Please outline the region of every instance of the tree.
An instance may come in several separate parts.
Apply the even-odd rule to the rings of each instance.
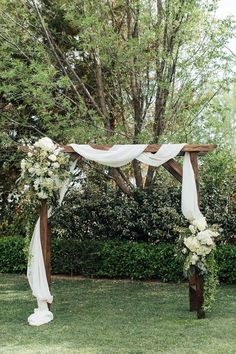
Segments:
[[[233,24],[230,19],[217,20],[214,16],[217,1],[193,0],[120,0],[70,1],[66,0],[52,1],[22,1],[22,6],[16,1],[1,0],[1,21],[0,47],[3,59],[0,65],[0,79],[2,84],[0,97],[2,140],[20,143],[22,138],[33,138],[43,134],[48,135],[60,143],[76,141],[82,143],[139,143],[144,142],[155,143],[184,141],[189,136],[188,142],[194,142],[191,134],[198,126],[201,131],[202,113],[208,110],[212,119],[217,119],[218,106],[211,104],[214,97],[228,86],[233,74],[229,69],[233,59],[224,49],[226,43],[233,34]],[[154,171],[150,166],[145,182],[142,176],[140,164],[135,160],[132,165],[137,187],[148,188],[154,179]],[[119,169],[113,169],[107,174],[108,178],[112,177],[125,193],[131,194],[131,187],[126,174]]]

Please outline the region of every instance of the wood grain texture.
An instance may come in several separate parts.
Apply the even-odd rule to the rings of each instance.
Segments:
[[[198,307],[197,303],[196,290],[196,275],[194,274],[189,277],[189,309],[192,313],[192,311],[197,311],[197,307]]]
[[[181,183],[182,183],[182,178],[183,172],[182,167],[178,162],[173,159],[170,159],[170,160],[163,164],[162,166],[171,174]]]
[[[200,319],[204,319],[205,317],[205,313],[203,309],[204,299],[204,281],[203,276],[199,275],[196,275],[196,286],[197,310],[197,318]]]
[[[40,211],[40,237],[42,248],[42,250],[44,261],[46,272],[48,283],[50,288],[51,280],[51,234],[50,229],[48,223],[48,209],[47,202],[46,200],[42,202],[42,203]]]

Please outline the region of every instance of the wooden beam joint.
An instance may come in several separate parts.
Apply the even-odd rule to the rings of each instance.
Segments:
[[[182,179],[183,173],[182,167],[176,160],[172,159],[171,159],[162,165],[170,174],[171,174],[181,183],[182,183]]]

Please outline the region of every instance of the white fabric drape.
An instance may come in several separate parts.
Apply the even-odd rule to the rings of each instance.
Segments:
[[[163,144],[157,152],[153,154],[154,153],[142,153],[141,155],[137,157],[137,160],[146,164],[156,167],[158,167],[166,162],[171,159],[177,156],[184,146],[186,144]]]
[[[27,275],[30,286],[32,290],[32,294],[39,300],[45,300],[49,303],[52,303],[53,299],[48,286],[45,267],[44,266],[44,262],[41,244],[40,235],[40,218],[38,218],[34,230],[32,238],[30,245],[30,249],[28,265],[27,271]]]
[[[194,172],[192,166],[189,153],[185,153],[183,165],[183,177],[182,186],[181,207],[183,215],[190,221],[190,222],[196,219],[199,219],[204,218],[203,214],[200,212],[198,204],[198,198],[196,185]]]
[[[29,257],[27,271],[27,277],[33,294],[37,299],[38,308],[34,309],[34,313],[28,317],[28,323],[33,326],[38,326],[49,322],[53,320],[53,316],[52,312],[48,308],[48,303],[52,304],[53,298],[51,294],[47,280],[46,272],[43,255],[40,236],[40,218],[38,218],[34,230],[29,249]],[[60,191],[59,196],[59,204],[60,206],[68,189],[70,182],[68,178],[64,183]],[[71,164],[70,171],[72,173],[76,165],[76,160]],[[52,208],[49,208],[48,213],[48,219],[52,214]]]
[[[163,144],[155,154],[143,152],[148,145],[115,145],[109,150],[99,150],[87,145],[70,144],[74,151],[86,159],[105,165],[112,167],[120,167],[136,159],[144,163],[157,167],[178,155],[185,144]],[[53,319],[53,315],[48,309],[47,303],[51,303],[53,299],[48,286],[41,245],[40,236],[40,221],[38,218],[34,231],[30,247],[30,255],[27,274],[32,291],[38,302],[38,308],[34,312],[28,319],[30,325],[40,325],[48,322]],[[185,152],[183,170],[182,199],[182,211],[185,217],[190,221],[203,217],[199,209],[197,199],[197,192],[194,174],[189,154]],[[65,183],[60,194],[60,202],[61,204],[69,183]],[[74,169],[76,161],[71,168]]]
[[[29,254],[28,266],[27,271],[27,275],[30,286],[32,290],[32,294],[37,298],[38,308],[33,310],[35,312],[28,317],[28,323],[33,326],[41,325],[47,323],[53,319],[53,314],[49,311],[47,303],[52,303],[53,297],[50,292],[48,284],[47,279],[42,250],[40,235],[40,218],[38,218],[34,230],[30,245]]]
[[[115,145],[111,147],[111,149],[106,151],[102,150],[95,149],[88,145],[70,144],[74,151],[86,159],[97,162],[104,165],[112,167],[120,167],[130,162],[134,159],[138,157],[145,149],[148,145],[147,144],[135,145]]]

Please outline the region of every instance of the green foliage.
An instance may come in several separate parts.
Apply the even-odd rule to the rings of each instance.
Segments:
[[[24,240],[23,238],[15,237],[4,237],[0,238],[0,272],[5,273],[20,273],[25,272],[27,263],[26,258],[24,251]]]
[[[223,245],[218,247],[217,248],[216,257],[216,261],[219,266],[218,273],[219,279],[223,281],[224,282],[231,283],[235,283],[236,281],[236,266],[235,268],[236,260],[236,254],[235,249],[236,249],[235,245]]]
[[[126,241],[120,242],[108,240],[104,241],[85,240],[81,241],[73,239],[67,240],[53,238],[52,241],[52,274],[66,274],[73,275],[78,274],[96,277],[144,279],[150,279],[154,278],[166,282],[176,282],[183,279],[183,265],[175,255],[176,250],[174,244],[153,244],[132,242]],[[11,273],[22,273],[26,271],[27,262],[24,251],[25,247],[25,242],[23,238],[15,237],[0,237],[0,272]],[[216,263],[218,268],[218,275],[221,282],[232,283],[236,282],[236,246],[230,245],[219,245],[215,252],[216,262],[212,260],[213,272],[209,273],[209,278],[206,279],[209,290],[212,283],[212,280],[215,275]],[[208,293],[206,293],[206,300],[208,297]],[[206,307],[208,300],[205,301]]]
[[[128,242],[119,243],[110,241],[105,243],[101,250],[101,257],[102,261],[101,266],[97,274],[98,276],[115,277],[125,277],[135,279],[144,279],[157,278],[164,282],[169,281],[178,281],[181,277],[181,266],[175,256],[175,250],[173,246],[169,245],[156,245],[144,243]]]
[[[103,188],[96,190],[90,189],[85,189],[82,193],[74,188],[67,197],[64,204],[54,216],[52,222],[54,233],[59,237],[85,239],[104,239],[144,241],[157,242],[161,241],[174,242],[178,237],[177,225],[183,226],[187,224],[181,213],[180,206],[180,193],[179,189],[171,186],[165,188],[160,185],[156,188],[143,192],[139,190],[135,190],[132,197],[128,197],[111,188]]]
[[[227,148],[221,148],[208,155],[204,158],[204,163],[201,167],[201,199],[201,210],[206,217],[210,224],[217,224],[222,228],[221,239],[230,241],[230,239],[235,237],[236,211],[236,177],[235,173],[236,163],[235,155]]]
[[[176,242],[179,236],[179,228],[187,226],[187,222],[182,215],[181,208],[181,186],[174,183],[163,174],[163,176],[159,173],[157,181],[153,188],[146,191],[135,190],[131,198],[123,195],[118,191],[105,185],[98,186],[94,182],[92,185],[84,186],[82,190],[74,189],[67,196],[64,204],[54,215],[52,222],[54,234],[63,238],[94,239],[114,239],[144,241],[157,242]],[[230,173],[228,178],[215,181],[215,177],[223,170],[224,164],[223,164],[212,169],[211,173],[202,174],[201,201],[201,209],[209,225],[218,224],[222,230],[221,234],[222,240],[230,240],[235,234],[234,226],[236,222],[236,201],[233,197],[234,189],[233,177]]]
[[[205,310],[210,310],[215,301],[216,296],[216,292],[218,280],[218,266],[215,257],[215,250],[213,250],[207,257],[207,272],[204,276],[204,302],[203,306]]]
[[[227,90],[234,74],[232,68],[233,56],[225,51],[226,42],[234,35],[235,26],[232,19],[219,20],[215,18],[216,1],[195,0],[191,1],[169,0],[163,2],[161,9],[157,7],[155,1],[130,2],[128,7],[125,1],[103,2],[96,0],[91,2],[62,0],[49,2],[37,1],[33,7],[30,1],[23,2],[20,7],[18,0],[9,1],[1,2],[0,17],[1,33],[0,42],[1,59],[0,66],[0,77],[1,85],[0,96],[1,110],[0,133],[1,156],[0,167],[0,194],[4,193],[0,218],[0,229],[4,232],[12,222],[12,215],[6,212],[8,194],[14,191],[15,183],[19,175],[19,155],[16,147],[22,144],[22,140],[37,139],[41,134],[49,136],[59,143],[75,142],[84,143],[125,143],[158,141],[163,142],[201,142],[224,141],[222,145],[226,147],[229,134],[223,134],[230,131],[230,141],[234,140],[231,133],[232,127],[224,127],[224,116],[225,106],[220,99],[211,101],[221,90]],[[174,210],[168,208],[162,213],[175,219]],[[145,228],[146,219],[140,218],[141,229]],[[113,133],[108,135],[107,128]]]
[[[36,328],[26,325],[26,319],[35,306],[35,299],[32,295],[25,277],[17,275],[0,274],[0,282],[1,286],[0,299],[1,306],[0,317],[1,352],[5,354],[11,353],[18,354],[52,353],[101,354],[159,354],[163,353],[167,354],[234,354],[236,346],[235,323],[236,304],[235,299],[235,285],[227,286],[223,285],[219,287],[217,305],[206,319],[200,321],[196,320],[196,312],[188,312],[188,295],[187,284],[160,284],[156,282],[137,282],[120,280],[74,279],[54,278],[52,284],[54,299],[51,309],[55,316],[55,320],[50,324]]]

